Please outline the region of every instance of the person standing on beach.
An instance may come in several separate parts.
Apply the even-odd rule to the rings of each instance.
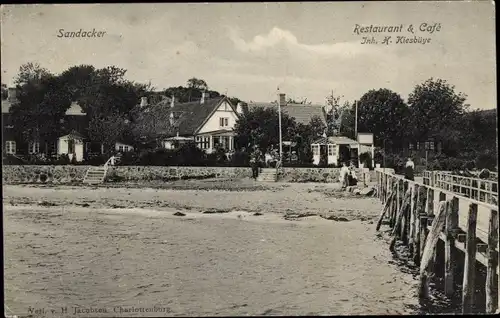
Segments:
[[[415,167],[414,163],[411,158],[408,158],[408,159],[405,166],[405,179],[409,180],[414,181],[414,171]]]
[[[343,161],[342,167],[340,171],[340,176],[339,178],[343,189],[347,187],[348,185],[348,180],[349,168],[348,168],[346,163],[344,162]]]
[[[255,144],[254,149],[250,156],[250,163],[252,170],[252,177],[256,180],[258,176],[261,159],[262,155],[257,145],[256,146]]]

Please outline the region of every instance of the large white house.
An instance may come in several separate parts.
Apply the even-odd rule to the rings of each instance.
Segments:
[[[221,97],[211,98],[205,91],[199,101],[183,103],[176,103],[175,97],[169,98],[169,103],[161,102],[155,105],[148,106],[146,99],[141,104],[144,112],[149,112],[151,115],[147,117],[145,125],[156,127],[154,132],[164,148],[173,149],[178,145],[187,142],[195,142],[199,148],[209,153],[213,152],[217,147],[221,147],[229,152],[234,149],[234,138],[235,134],[233,130],[239,117],[235,108],[226,97]]]

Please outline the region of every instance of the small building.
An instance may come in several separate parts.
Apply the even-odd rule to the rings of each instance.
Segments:
[[[79,162],[83,161],[84,157],[84,141],[86,138],[81,134],[73,130],[69,134],[59,137],[57,143],[57,155],[59,156],[63,154],[67,154],[70,160],[73,160],[73,156],[75,156],[75,161]]]
[[[313,155],[313,164],[319,165],[321,158],[321,154],[326,154],[327,160],[327,164],[331,164],[340,165],[341,161],[345,161],[350,160],[354,156],[353,152],[357,152],[359,148],[359,144],[357,141],[344,136],[333,136],[329,137],[322,137],[311,144],[311,147]]]

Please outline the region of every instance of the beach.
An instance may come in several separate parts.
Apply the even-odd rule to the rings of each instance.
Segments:
[[[67,186],[49,187],[14,185],[4,185],[5,302],[11,314],[58,317],[145,316],[338,315],[413,313],[418,301],[415,294],[416,281],[411,274],[403,272],[393,263],[385,241],[376,235],[374,222],[381,209],[381,204],[371,197],[345,197],[328,184],[272,184],[263,189],[248,183],[234,185],[246,190],[231,191],[209,190],[210,186],[189,190],[189,186],[162,188],[87,187]]]

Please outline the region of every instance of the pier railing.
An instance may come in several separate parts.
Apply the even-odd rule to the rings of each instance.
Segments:
[[[377,232],[384,223],[389,226],[392,239],[389,249],[397,254],[395,247],[397,240],[408,247],[413,262],[420,267],[420,299],[429,298],[429,285],[437,269],[444,269],[444,294],[451,298],[457,289],[462,289],[462,313],[471,313],[476,303],[476,287],[485,289],[486,295],[486,312],[491,313],[498,312],[499,304],[498,290],[499,282],[498,268],[499,260],[499,222],[497,206],[463,196],[459,193],[442,188],[446,183],[438,181],[439,187],[407,180],[400,176],[377,169],[377,193],[384,206],[377,223]],[[464,272],[461,285],[455,281],[456,266],[461,262],[458,253],[464,253]],[[476,281],[476,262],[482,263],[486,268],[486,281]],[[444,255],[439,255],[437,244],[439,240],[444,241]]]
[[[479,201],[495,205],[498,204],[498,182],[490,180],[454,175],[446,171],[424,171],[424,184],[428,185],[461,195]]]

